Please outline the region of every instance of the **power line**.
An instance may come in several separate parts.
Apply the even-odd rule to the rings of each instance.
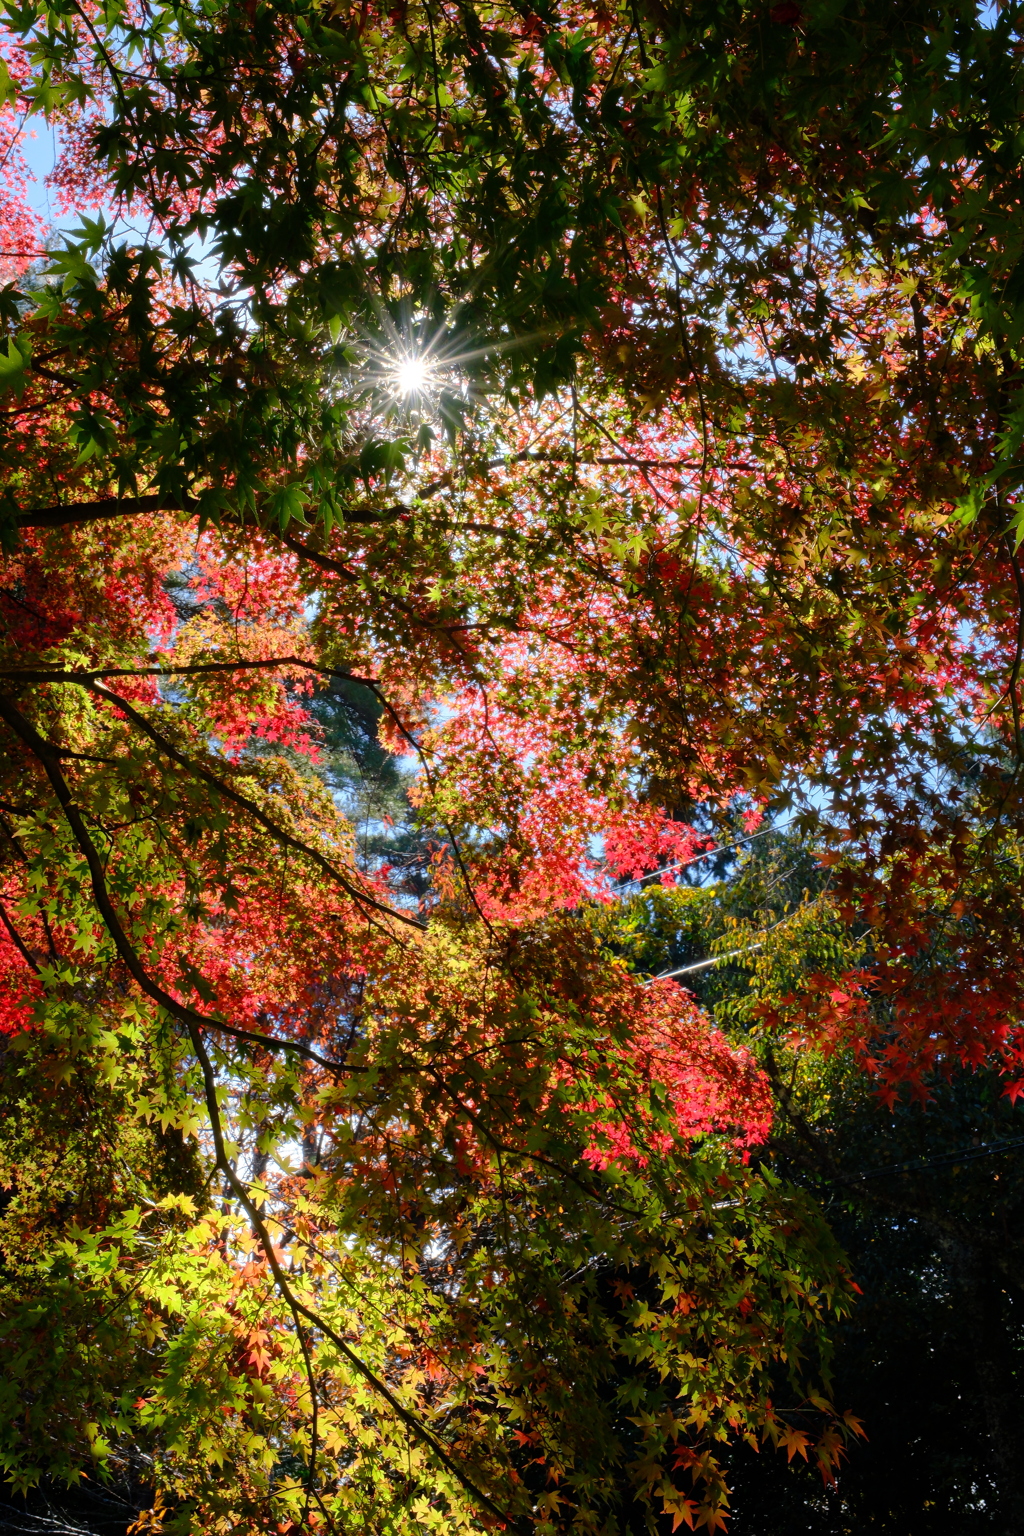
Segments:
[[[858,1181],[890,1174],[894,1175],[906,1172],[924,1171],[931,1168],[956,1164],[997,1155],[1024,1146],[1024,1137],[1005,1142],[984,1144],[958,1152],[946,1153],[931,1159],[919,1159],[900,1164],[886,1165],[857,1174],[845,1175],[849,1180]]]
[[[620,888],[624,889],[631,885],[641,885],[644,881],[683,869],[709,858],[733,851],[761,837],[786,830],[792,824],[794,817],[788,821],[777,825],[773,825],[738,840],[732,844],[705,850],[688,859],[679,861],[673,864],[652,870],[645,874],[622,881]]]
[[[780,927],[794,920],[800,913],[799,909],[783,917],[770,927],[762,931],[764,937],[752,945],[694,963],[649,977],[644,984],[657,979],[668,979],[702,970],[713,965],[759,951],[764,947],[764,939]]]
[[[713,965],[757,951],[763,948],[763,940],[749,947],[733,951],[723,955],[713,957],[647,978],[647,982],[659,979],[668,979],[702,970]]]

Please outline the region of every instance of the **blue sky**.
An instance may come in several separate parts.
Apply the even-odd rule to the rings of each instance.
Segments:
[[[36,180],[27,184],[28,201],[47,226],[52,223],[56,215],[45,181],[46,175],[52,170],[57,154],[57,129],[47,124],[42,115],[37,115],[28,120],[26,137],[21,144],[21,150]]]

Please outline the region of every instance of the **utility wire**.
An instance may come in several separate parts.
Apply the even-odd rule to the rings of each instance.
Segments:
[[[621,881],[621,888],[625,889],[632,885],[641,885],[645,881],[689,867],[706,859],[730,852],[771,833],[783,831],[792,824],[793,817],[787,822],[770,826],[730,844],[705,850],[688,859],[650,871],[646,874]]]
[[[719,963],[757,952],[764,947],[764,938],[753,944],[721,955],[715,956],[647,978],[645,984],[657,979],[668,979],[702,970]],[[780,927],[793,920],[799,915],[799,909],[784,917],[763,932],[765,938]]]
[[[952,1165],[1001,1154],[1024,1146],[1024,1137],[1005,1142],[984,1144],[958,1152],[947,1153],[934,1158],[913,1160],[902,1164],[886,1165],[857,1174],[846,1175],[850,1180],[859,1181],[881,1176],[920,1171],[943,1166]]]
[[[647,978],[647,982],[659,979],[668,979],[702,970],[718,963],[749,954],[753,953],[763,948],[763,940],[749,947],[706,959],[701,961]]]

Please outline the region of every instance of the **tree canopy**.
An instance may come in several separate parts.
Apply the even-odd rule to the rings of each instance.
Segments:
[[[151,1494],[137,1531],[649,1532],[725,1528],[744,1443],[816,1463],[828,1489],[862,1428],[857,1404],[833,1391],[832,1350],[855,1329],[864,1252],[863,1160],[912,1165],[922,1125],[1011,1145],[1024,1078],[1022,931],[1024,267],[1021,7],[828,0],[577,3],[261,0],[1,3],[0,622],[0,1338],[0,1461],[12,1486],[124,1473]],[[996,1296],[1021,1285],[1016,1244],[991,1237],[1016,1207],[987,1187],[940,1210],[912,1192],[885,1217],[923,1275],[941,1247],[961,1292],[992,1292],[988,1361],[1011,1331]],[[1007,1529],[1022,1529],[1007,1384],[979,1387]],[[33,212],[22,141],[33,126],[54,136],[50,229]]]

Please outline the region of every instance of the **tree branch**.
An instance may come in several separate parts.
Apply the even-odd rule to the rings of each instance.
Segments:
[[[202,1014],[177,1000],[147,972],[126,933],[109,894],[99,853],[76,805],[69,785],[62,772],[57,754],[8,697],[0,693],[0,717],[34,754],[44,770],[77,844],[86,860],[96,905],[112,939],[120,959],[144,993],[190,1030],[194,1027],[210,1028],[273,1050],[291,1050],[333,1072],[345,1069],[343,1064],[330,1061],[302,1044],[238,1028],[216,1018]]]
[[[281,845],[310,859],[357,903],[424,932],[426,925],[420,920],[382,903],[355,885],[324,855],[277,824],[252,800],[182,753],[137,710],[125,699],[88,674],[27,672],[14,674],[22,681],[61,681],[75,684],[110,702],[118,709],[171,760],[248,814]],[[59,751],[37,735],[38,741],[56,761]]]
[[[51,528],[83,524],[88,522],[163,512],[199,513],[199,499],[188,495],[179,497],[161,493],[150,493],[132,498],[106,497],[88,501],[56,505],[24,511],[15,516],[14,523],[19,528]],[[344,521],[359,524],[372,524],[392,521],[410,510],[402,503],[385,509],[363,508],[344,509]],[[225,521],[241,523],[242,519],[233,514],[225,514]]]
[[[93,521],[168,511],[194,511],[197,504],[190,498],[181,498],[156,493],[132,498],[106,497],[91,501],[57,505],[20,513],[13,519],[18,528],[50,528],[82,524]]]
[[[258,1235],[275,1282],[299,1329],[301,1317],[324,1335],[355,1370],[387,1404],[419,1441],[427,1447],[467,1493],[503,1526],[523,1531],[523,1526],[500,1507],[468,1477],[416,1415],[406,1408],[343,1338],[320,1316],[296,1297],[275,1252],[273,1242],[258,1209],[235,1172],[225,1147],[213,1068],[198,1029],[191,1023],[188,1027],[192,1045],[203,1075],[206,1101],[213,1135],[217,1164]]]

